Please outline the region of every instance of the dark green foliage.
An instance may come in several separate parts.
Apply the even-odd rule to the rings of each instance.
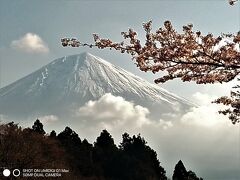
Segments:
[[[122,143],[120,145],[120,149],[129,157],[125,157],[125,159],[129,158],[127,161],[129,162],[128,166],[124,166],[127,167],[126,171],[128,172],[130,179],[136,179],[143,180],[147,177],[154,179],[159,179],[163,180],[167,179],[165,170],[160,166],[160,162],[157,158],[157,153],[148,146],[145,144],[147,144],[145,140],[140,135],[136,136],[135,135],[131,138],[126,132],[122,137],[123,137]]]
[[[92,145],[87,142],[87,139],[82,142],[77,133],[70,128],[66,126],[65,130],[58,134],[57,138],[65,149],[68,155],[68,160],[69,162],[72,166],[73,171],[77,174],[88,176],[93,175],[93,171],[92,156]]]
[[[111,135],[110,134],[107,130],[103,130],[100,135],[101,136],[97,137],[95,144],[94,142],[93,160],[96,165],[96,174],[98,175],[103,174],[104,176],[109,178],[114,177],[114,173],[115,161],[115,157],[117,156],[118,152],[118,150]]]
[[[194,172],[190,170],[189,172],[188,170],[188,180],[199,180],[199,179]]]
[[[34,125],[32,127],[33,131],[43,135],[45,134],[45,132],[43,128],[43,125],[39,120],[38,118],[34,123]]]
[[[173,180],[184,180],[186,179],[188,174],[186,169],[185,166],[184,166],[182,161],[181,160],[176,164],[173,175]]]
[[[57,138],[58,136],[58,138],[62,143],[63,144],[67,146],[67,144],[72,145],[70,146],[75,146],[75,145],[77,146],[81,144],[81,140],[76,132],[71,129],[72,128],[66,127],[65,130],[58,134]]]
[[[50,134],[51,139],[52,138],[56,138],[56,136],[57,136],[55,131],[53,129]]]
[[[0,124],[0,172],[2,172],[2,168],[6,167],[12,170],[16,168],[22,170],[22,169],[31,168],[41,169],[45,168],[56,169],[69,169],[69,166],[67,162],[66,155],[63,148],[60,147],[58,142],[53,139],[43,135],[37,131],[29,128],[22,129],[21,127],[16,124],[12,123],[5,124]],[[76,178],[70,174],[62,175],[62,180],[67,180]],[[2,173],[0,173],[0,180],[8,179],[8,178],[4,177]],[[29,178],[25,178],[19,177],[15,179],[31,179]],[[9,178],[10,179],[14,179],[11,174]]]
[[[112,137],[107,130],[103,130],[100,135],[101,136],[97,137],[97,139],[95,143],[94,142],[95,147],[99,147],[105,149],[112,149],[116,148],[116,144],[115,146],[114,141]]]
[[[134,136],[130,137],[126,132],[122,136],[122,141],[118,147],[114,144],[114,140],[107,130],[103,130],[97,138],[94,146],[85,139],[82,141],[76,132],[69,127],[66,127],[58,136],[54,130],[48,135],[45,134],[42,123],[38,120],[36,120],[32,128],[22,128],[12,122],[4,125],[0,125],[0,130],[3,134],[0,133],[0,163],[5,166],[9,166],[9,164],[15,164],[20,168],[62,168],[69,169],[70,173],[62,179],[100,180],[167,180],[166,173],[164,169],[157,158],[157,153],[147,145],[147,143],[141,135]],[[198,178],[194,172],[186,170],[181,160],[179,161],[175,168],[173,178],[175,180],[203,180]]]
[[[175,180],[203,180],[202,178],[198,178],[194,172],[190,170],[191,171],[187,171],[182,161],[180,160],[176,165],[174,170],[173,177],[172,179]]]
[[[194,172],[190,170],[189,172],[188,170],[188,173],[187,180],[202,180],[204,179],[200,177],[199,179]]]

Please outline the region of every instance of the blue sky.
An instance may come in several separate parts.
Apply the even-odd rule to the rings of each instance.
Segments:
[[[143,40],[144,34],[142,27],[142,23],[153,19],[153,29],[160,27],[165,20],[170,20],[177,30],[181,31],[183,25],[190,23],[194,23],[194,30],[199,30],[205,33],[211,32],[215,35],[219,35],[223,32],[227,33],[229,32],[234,33],[240,31],[240,16],[239,3],[234,6],[230,6],[226,0],[145,0],[79,0],[0,0],[0,87],[5,86],[23,77],[36,70],[57,58],[67,55],[74,54],[78,54],[87,51],[144,78],[151,82],[158,77],[158,74],[144,73],[137,69],[132,61],[130,56],[113,51],[83,48],[63,48],[59,40],[63,37],[74,37],[78,38],[83,42],[92,42],[92,33],[97,33],[102,37],[110,38],[115,41],[122,41],[121,32],[126,30],[130,27],[139,32],[139,37]],[[240,150],[235,148],[237,141],[239,144],[239,137],[235,136],[237,131],[229,127],[225,128],[222,126],[212,131],[211,129],[202,129],[197,131],[202,133],[202,130],[212,133],[211,141],[204,136],[207,139],[201,139],[201,143],[207,141],[209,146],[214,147],[210,142],[216,142],[221,145],[221,141],[227,142],[228,147],[224,148],[219,148],[223,151],[215,150],[219,155],[222,159],[217,161],[210,159],[211,165],[205,167],[204,163],[210,162],[201,157],[205,154],[201,154],[196,159],[203,161],[196,163],[193,158],[187,161],[194,170],[197,170],[205,176],[220,179],[221,173],[217,170],[223,170],[222,173],[227,173],[232,174],[233,180],[236,175],[237,169],[236,165],[237,163],[235,155]],[[234,83],[230,83],[221,85],[196,85],[193,83],[183,83],[177,80],[161,85],[161,86],[179,95],[187,98],[203,106],[193,112],[199,114],[199,117],[213,116],[207,114],[205,110],[212,107],[208,102],[221,95],[228,95],[231,88]],[[218,161],[219,168],[211,175],[211,166]],[[228,169],[221,164],[230,159]],[[153,148],[158,148],[157,143],[153,144]],[[207,154],[209,149],[201,149]],[[163,162],[165,166],[167,166],[167,162]],[[230,134],[232,130],[235,134]],[[172,165],[168,168],[173,169]],[[216,136],[212,132],[216,132]],[[197,133],[194,137],[198,137]],[[200,113],[205,113],[204,116]]]

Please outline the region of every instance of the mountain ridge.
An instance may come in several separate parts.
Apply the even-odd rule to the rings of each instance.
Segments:
[[[188,107],[194,106],[192,103],[156,85],[152,84],[145,80],[121,68],[114,65],[103,59],[86,52],[81,54],[66,56],[56,59],[34,72],[18,80],[11,84],[0,89],[0,114],[57,114],[64,109],[73,108],[74,105],[81,106],[90,100],[95,100],[107,93],[110,93],[116,96],[122,96],[127,100],[152,109],[156,105],[162,105],[161,109],[176,109],[170,106],[180,105],[178,104]],[[12,110],[8,109],[12,106]]]

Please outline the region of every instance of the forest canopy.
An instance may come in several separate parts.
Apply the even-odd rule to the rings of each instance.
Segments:
[[[0,124],[0,160],[1,168],[6,167],[12,169],[16,168],[21,169],[27,168],[58,169],[63,168],[69,170],[69,173],[64,175],[61,179],[74,179],[91,180],[95,179],[104,180],[167,180],[166,172],[157,157],[157,153],[151,148],[140,134],[131,136],[127,133],[122,134],[122,141],[119,146],[116,145],[112,136],[107,130],[103,130],[92,145],[85,139],[82,140],[76,132],[69,127],[66,127],[63,131],[58,134],[53,130],[50,134],[46,134],[43,128],[43,124],[38,120],[36,120],[31,128],[22,128],[13,122],[5,124]],[[182,163],[181,166],[176,166],[173,177],[175,179],[184,176],[184,178],[191,177],[192,180],[201,180],[191,171],[187,171]],[[184,174],[181,173],[184,168]]]

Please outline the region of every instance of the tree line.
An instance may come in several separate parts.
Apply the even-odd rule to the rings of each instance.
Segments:
[[[36,168],[41,169],[60,169],[62,168],[70,170],[60,179],[105,180],[168,180],[165,171],[157,157],[157,153],[151,148],[140,134],[131,136],[127,133],[122,134],[122,141],[119,146],[116,145],[112,136],[107,130],[103,130],[92,145],[85,139],[82,140],[77,133],[69,127],[66,127],[63,131],[58,134],[53,130],[50,134],[46,134],[42,123],[37,119],[32,127],[33,128],[23,128],[13,122],[0,125],[0,163],[1,173],[4,168],[16,169],[32,169]],[[198,178],[194,172],[186,170],[181,160],[175,166],[172,178],[174,180],[202,180],[202,178]],[[4,178],[2,174],[0,174],[0,179]],[[18,179],[25,179],[27,178],[20,177]]]

